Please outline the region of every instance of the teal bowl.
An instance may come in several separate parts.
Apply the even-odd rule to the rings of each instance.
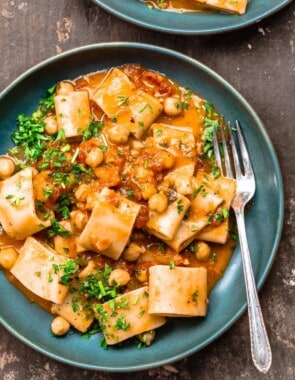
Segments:
[[[292,0],[250,0],[247,8],[247,12],[243,15],[233,15],[222,13],[178,13],[163,11],[155,9],[149,9],[146,4],[139,0],[125,0],[121,1],[115,0],[92,0],[102,8],[120,18],[124,20],[142,27],[155,30],[161,32],[186,35],[206,35],[227,32],[237,30],[255,23],[273,14],[292,2]]]
[[[164,73],[182,85],[187,85],[203,97],[211,101],[224,116],[226,120],[240,120],[252,160],[257,183],[257,189],[253,206],[246,215],[246,224],[254,272],[259,289],[264,282],[273,262],[280,238],[283,220],[283,192],[280,168],[272,145],[258,116],[242,96],[228,83],[217,74],[202,64],[186,56],[174,51],[150,45],[131,43],[107,43],[82,47],[64,53],[40,63],[22,75],[0,94],[0,155],[13,145],[9,137],[16,126],[15,121],[19,113],[30,114],[36,107],[45,90],[62,79],[71,79],[84,74],[128,63],[138,63],[154,70]],[[26,299],[23,294],[10,284],[0,271],[0,320],[3,326],[20,340],[40,352],[52,358],[68,364],[88,369],[118,372],[141,370],[166,364],[183,358],[196,352],[211,343],[229,328],[242,314],[246,309],[246,299],[240,251],[237,247],[224,276],[210,294],[208,316],[203,319],[174,319],[158,331],[156,339],[151,346],[140,350],[133,344],[114,347],[104,350],[99,343],[102,336],[94,335],[88,340],[82,339],[79,333],[73,332],[62,338],[53,338],[50,329],[51,315]]]

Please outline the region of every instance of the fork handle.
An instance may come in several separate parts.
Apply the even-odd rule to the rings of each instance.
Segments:
[[[247,239],[246,232],[244,214],[244,209],[240,210],[241,211],[235,210],[240,242],[243,265],[244,276],[245,280],[247,300],[248,304],[248,311],[250,331],[250,337],[252,358],[256,367],[260,372],[265,373],[269,370],[272,360],[272,354],[270,345],[261,309],[253,273],[250,256]]]

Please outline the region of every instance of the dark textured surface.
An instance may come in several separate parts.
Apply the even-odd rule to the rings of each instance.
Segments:
[[[252,365],[249,344],[248,322],[246,314],[226,333],[207,348],[182,361],[160,368],[133,374],[110,374],[83,370],[65,365],[49,359],[26,346],[0,327],[0,379],[6,380],[23,379],[41,380],[72,379],[110,380],[133,379],[180,379],[185,380],[208,379],[295,379],[294,297],[295,275],[294,245],[294,181],[295,59],[295,3],[262,22],[235,33],[206,37],[182,37],[157,33],[130,25],[104,12],[88,0],[40,0],[36,1],[0,0],[0,91],[20,74],[38,62],[68,49],[91,43],[109,41],[130,41],[151,43],[175,49],[197,59],[216,71],[232,84],[251,104],[263,121],[276,150],[281,166],[285,190],[285,221],[281,243],[271,272],[260,294],[261,303],[273,351],[273,366],[266,376],[259,374]]]

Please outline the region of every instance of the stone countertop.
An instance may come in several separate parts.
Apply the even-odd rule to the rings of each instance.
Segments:
[[[295,284],[294,235],[294,174],[295,66],[295,6],[294,2],[273,16],[240,31],[213,36],[179,36],[157,33],[131,25],[105,12],[88,0],[40,0],[36,1],[0,0],[0,91],[27,69],[47,58],[72,48],[96,42],[127,41],[151,43],[180,51],[204,63],[229,81],[252,105],[262,120],[277,152],[281,167],[285,189],[285,222],[280,246],[272,269],[260,293],[260,298],[273,352],[273,364],[269,373],[265,376],[257,372],[251,361],[249,342],[248,319],[246,312],[232,328],[206,348],[183,360],[163,367],[132,374],[93,372],[69,366],[50,359],[23,344],[0,326],[0,380],[36,380],[89,379],[93,380],[150,379],[181,379],[185,380],[208,379],[276,379],[290,380],[295,378],[295,359],[294,288]]]

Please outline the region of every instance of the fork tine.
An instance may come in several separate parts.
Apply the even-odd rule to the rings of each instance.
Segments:
[[[223,147],[224,159],[226,172],[226,176],[232,178],[233,178],[233,174],[231,166],[231,163],[228,151],[227,142],[226,142],[223,129],[221,129],[222,141]]]
[[[221,158],[219,148],[219,144],[218,142],[217,131],[215,127],[213,129],[213,147],[214,151],[215,159],[220,169],[222,175],[223,175],[223,171]]]
[[[228,122],[228,128],[230,136],[230,142],[232,151],[233,159],[235,170],[237,180],[241,179],[242,175],[241,170],[239,158],[235,141],[231,127],[230,122]]]
[[[246,146],[242,133],[239,122],[236,119],[236,124],[237,132],[240,148],[240,150],[243,162],[244,167],[245,175],[248,175],[253,176],[253,170],[251,164],[250,159]]]

